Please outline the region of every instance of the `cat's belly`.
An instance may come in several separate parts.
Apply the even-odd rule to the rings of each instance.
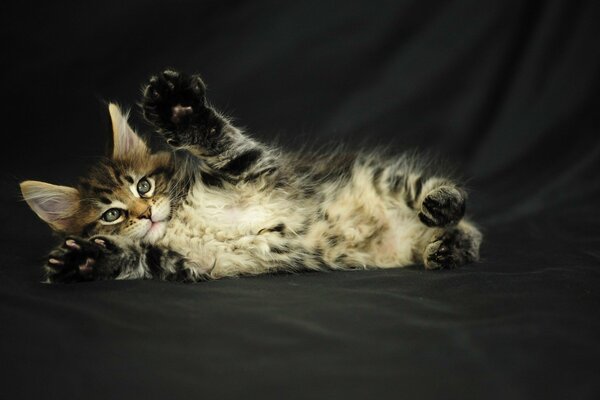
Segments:
[[[323,203],[295,202],[284,197],[277,198],[271,195],[257,195],[255,190],[248,196],[230,191],[212,193],[198,192],[179,207],[167,225],[166,232],[158,244],[182,254],[195,263],[205,272],[209,271],[214,277],[233,276],[243,274],[257,274],[290,268],[301,263],[304,268],[317,269],[325,266],[335,269],[403,266],[415,263],[432,231],[419,221],[414,210],[410,209],[400,202],[391,202],[373,191],[363,190],[358,196],[355,190],[342,189]]]
[[[289,201],[281,198],[254,195],[250,198],[230,191],[226,193],[212,193],[200,192],[188,197],[187,201],[178,208],[169,222],[164,235],[157,243],[184,255],[202,268],[212,270],[216,276],[263,273],[271,268],[277,269],[277,258],[273,257],[272,248],[281,248],[290,239],[285,236],[301,228],[308,210],[297,207],[292,208]]]
[[[402,201],[381,196],[366,183],[360,186],[360,192],[354,187],[343,188],[336,196],[322,205],[321,217],[312,225],[305,238],[306,245],[322,250],[324,261],[333,268],[360,267],[364,268],[375,267],[383,268],[404,266],[420,262],[420,253],[434,232],[418,220],[416,212],[405,205]]]

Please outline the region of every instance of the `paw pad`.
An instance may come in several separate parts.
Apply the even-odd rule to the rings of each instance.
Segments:
[[[183,118],[184,118],[193,113],[193,110],[191,106],[183,106],[179,104],[178,104],[172,108],[172,114],[171,121],[176,124],[181,122]]]
[[[114,246],[109,240],[102,237],[97,237],[90,239],[72,237],[66,239],[62,244],[50,253],[47,259],[45,271],[49,282],[73,282],[97,279],[98,275],[98,263],[101,258],[114,253]]]
[[[419,219],[426,225],[432,227],[443,227],[457,224],[461,220],[465,213],[466,207],[465,197],[462,191],[452,186],[441,186],[429,192],[422,202],[421,209],[418,215]]]
[[[93,271],[92,267],[95,263],[95,260],[91,258],[88,257],[82,265],[81,263],[78,267],[79,271],[83,273],[89,273]]]

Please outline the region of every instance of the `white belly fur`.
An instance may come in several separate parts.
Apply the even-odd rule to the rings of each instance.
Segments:
[[[211,190],[199,185],[192,190],[185,204],[179,207],[169,223],[164,237],[157,243],[180,253],[216,278],[244,274],[258,274],[276,270],[282,267],[280,260],[275,260],[270,250],[273,245],[281,245],[290,240],[294,240],[309,251],[319,249],[329,267],[338,269],[362,267],[388,268],[408,265],[414,263],[414,249],[423,247],[434,232],[419,222],[414,211],[407,208],[403,202],[385,200],[372,190],[357,190],[356,186],[350,185],[329,198],[322,206],[327,212],[329,221],[319,220],[311,224],[304,236],[294,236],[294,232],[300,231],[318,211],[318,205],[305,200],[292,202],[284,192],[248,190]],[[270,228],[282,223],[286,225],[286,238],[279,234],[259,234],[261,230]],[[329,246],[327,238],[334,234],[342,240],[335,246]],[[339,262],[341,254],[346,257],[344,262]]]

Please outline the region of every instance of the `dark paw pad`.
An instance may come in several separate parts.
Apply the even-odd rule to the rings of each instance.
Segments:
[[[181,122],[186,118],[190,116],[193,112],[193,110],[191,106],[183,106],[178,104],[172,108],[172,112],[171,121],[176,124],[180,123]]]
[[[465,213],[466,207],[465,194],[459,189],[452,186],[442,186],[433,190],[427,194],[422,202],[421,209],[418,215],[420,220],[426,225],[432,227],[443,227],[457,224],[461,220]]]

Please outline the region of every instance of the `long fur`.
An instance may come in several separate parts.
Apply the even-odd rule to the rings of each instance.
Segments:
[[[383,268],[422,264],[429,268],[454,267],[478,259],[481,235],[475,226],[463,218],[466,192],[451,180],[428,170],[418,158],[411,154],[389,156],[377,151],[354,153],[339,151],[288,153],[255,141],[210,107],[204,98],[204,85],[197,76],[187,77],[173,71],[165,71],[147,84],[142,103],[144,114],[171,147],[170,151],[151,154],[144,142],[127,124],[127,117],[113,103],[109,107],[114,129],[112,157],[99,163],[77,188],[78,204],[63,204],[60,210],[70,210],[71,214],[60,217],[71,222],[57,226],[50,213],[39,213],[45,201],[56,196],[53,186],[22,184],[24,197],[37,214],[68,239],[51,254],[46,268],[49,281],[73,281],[93,279],[132,279],[151,278],[191,281],[282,271]],[[106,211],[116,209],[119,220],[105,221]],[[140,192],[140,182],[152,189],[145,194]]]

